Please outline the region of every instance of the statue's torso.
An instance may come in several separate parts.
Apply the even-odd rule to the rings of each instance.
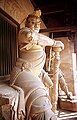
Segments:
[[[32,69],[31,69],[34,74],[39,75],[44,66],[45,62],[45,60],[46,56],[44,51],[42,47],[39,45],[33,45],[31,49],[27,50],[25,49],[21,50],[19,54],[20,54],[20,59],[22,59],[27,62],[31,64],[32,65]]]

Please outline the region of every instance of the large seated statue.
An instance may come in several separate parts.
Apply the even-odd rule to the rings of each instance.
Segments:
[[[43,68],[45,63],[46,55],[44,49],[45,46],[58,46],[64,49],[64,44],[60,41],[56,41],[46,36],[39,33],[40,27],[40,23],[41,23],[40,19],[41,11],[39,10],[37,10],[32,13],[33,14],[28,15],[27,19],[26,20],[25,27],[20,30],[19,33],[18,40],[19,38],[19,57],[17,60],[16,65],[13,69],[11,73],[11,79],[10,83],[12,87],[14,85],[20,87],[24,92],[24,97],[23,101],[24,105],[19,105],[23,107],[22,108],[20,113],[17,114],[25,114],[25,120],[55,120],[57,119],[53,111],[52,112],[52,107],[49,95],[46,87],[52,87],[52,82],[48,75]],[[23,108],[25,105],[25,113],[23,113]]]

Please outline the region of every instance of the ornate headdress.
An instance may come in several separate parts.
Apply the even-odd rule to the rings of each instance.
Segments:
[[[35,10],[32,14],[33,16],[40,17],[41,15],[41,11],[42,10],[39,9]]]
[[[36,17],[40,18],[41,14],[41,10],[39,9],[35,10],[34,11],[34,12],[28,15],[27,19],[30,17]]]

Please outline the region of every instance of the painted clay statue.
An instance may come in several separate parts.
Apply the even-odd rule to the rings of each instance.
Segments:
[[[28,120],[55,120],[57,119],[55,115],[52,110],[52,107],[49,95],[46,87],[52,87],[52,82],[48,75],[44,70],[43,68],[45,63],[46,55],[44,49],[45,46],[60,46],[63,50],[64,48],[64,44],[60,41],[56,41],[46,36],[39,33],[40,27],[40,21],[41,11],[39,10],[37,10],[32,13],[33,14],[28,15],[27,19],[26,20],[25,27],[20,30],[19,33],[18,40],[19,38],[19,57],[17,60],[16,65],[12,71],[11,76],[11,85],[15,85],[21,88],[24,92],[25,112],[26,111],[25,119]]]

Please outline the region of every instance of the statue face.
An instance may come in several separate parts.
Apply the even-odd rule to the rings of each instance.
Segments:
[[[29,18],[28,21],[27,27],[28,27],[33,31],[39,32],[40,28],[40,22],[41,24],[40,19],[41,18],[31,17],[33,18]]]

